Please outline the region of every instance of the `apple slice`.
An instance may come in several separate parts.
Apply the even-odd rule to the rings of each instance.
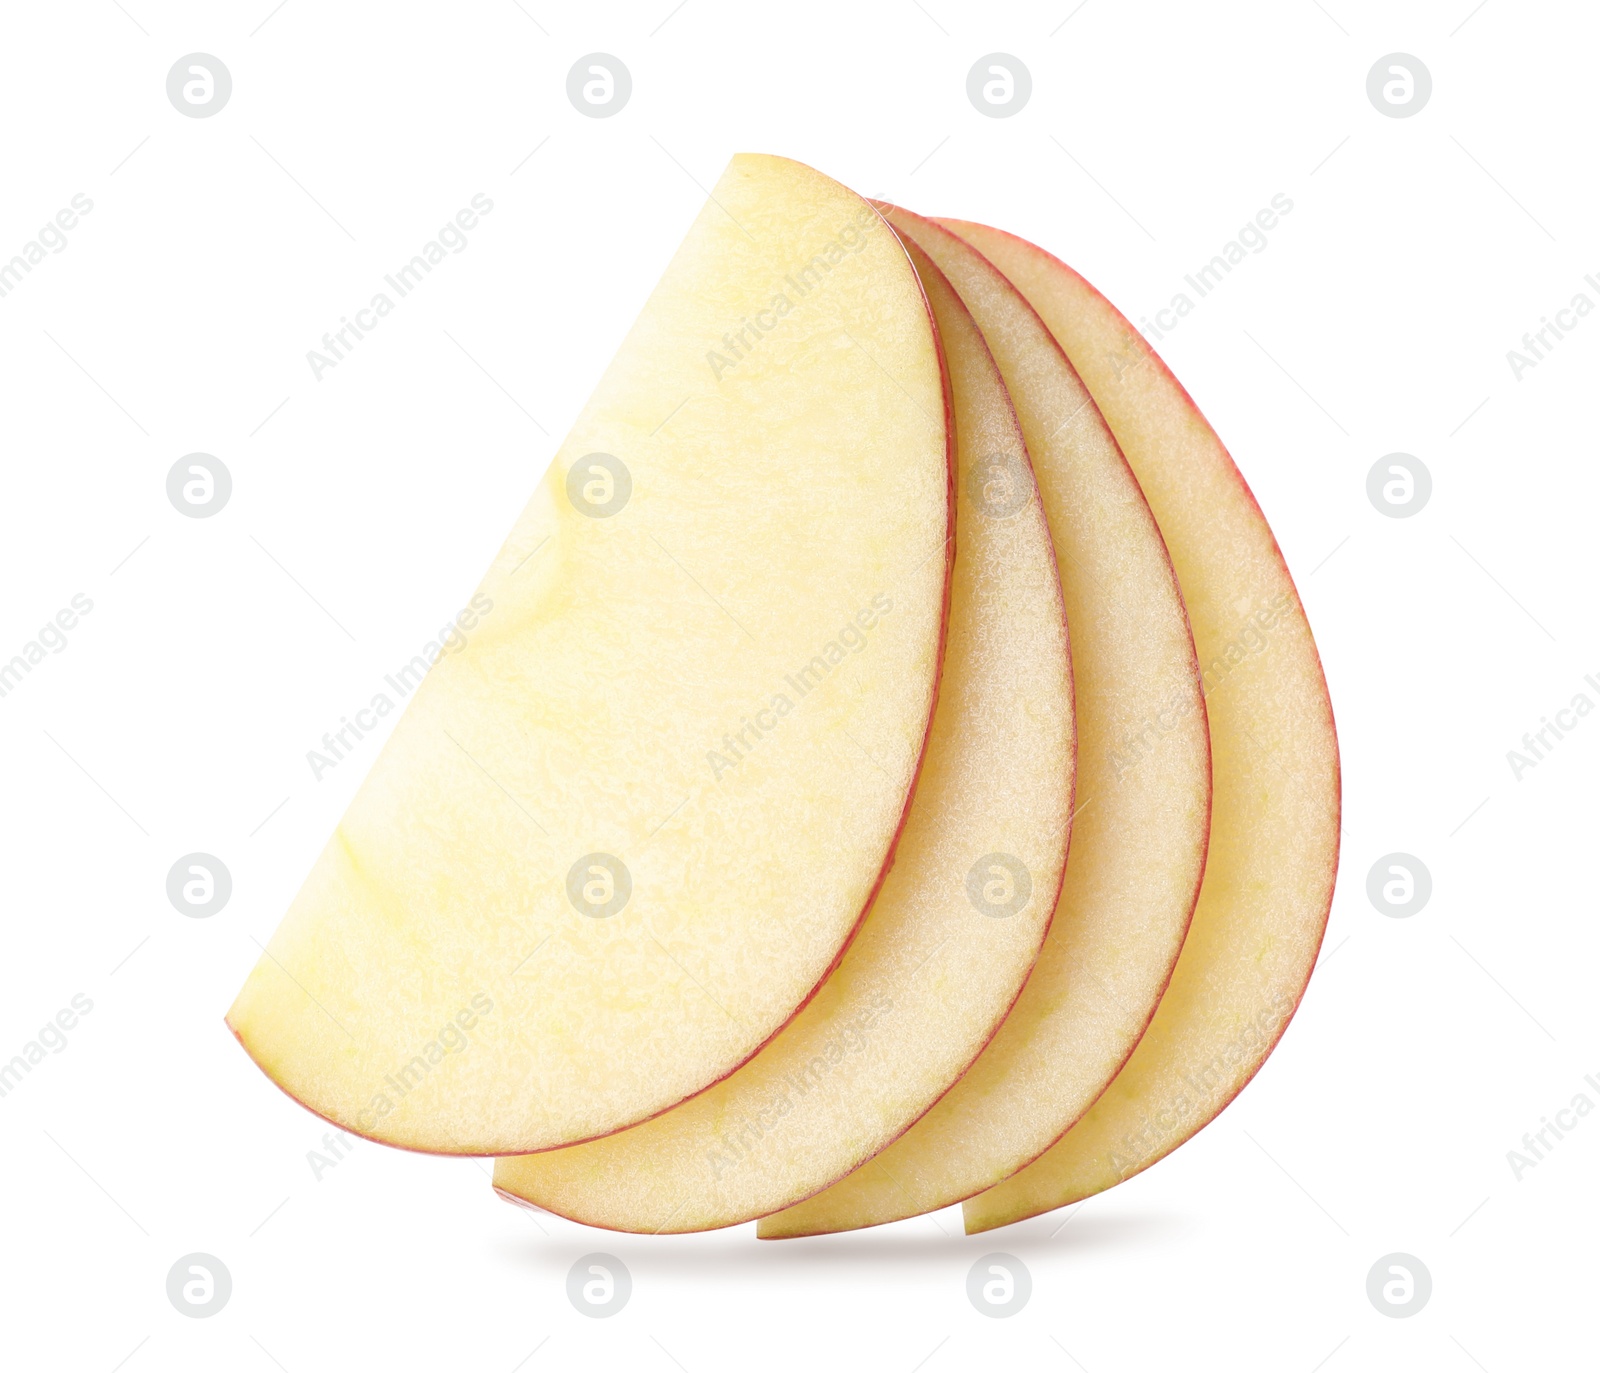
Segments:
[[[1043,250],[1011,235],[966,222],[943,221],[994,260],[1036,307],[1083,377],[1133,467],[1166,538],[1187,604],[1206,684],[1214,776],[1210,853],[1198,906],[1178,964],[1150,1027],[1122,1072],[1082,1120],[1037,1162],[964,1205],[968,1232],[990,1229],[1095,1194],[1150,1166],[1210,1122],[1260,1068],[1299,1003],[1322,939],[1334,885],[1339,836],[1340,790],[1336,732],[1319,658],[1293,583],[1266,521],[1226,450],[1177,380],[1123,316],[1080,276]]]
[[[249,1054],[286,1092],[350,1132],[413,1149],[479,1155],[544,1149],[606,1134],[666,1109],[735,1069],[787,1021],[833,967],[885,874],[925,747],[940,668],[951,561],[953,442],[938,342],[920,284],[899,242],[865,201],[817,172],[786,159],[742,155],[731,162],[488,573],[456,643],[433,665],[228,1015]]]
[[[828,1232],[891,1221],[955,1203],[1005,1178],[1044,1151],[1089,1107],[1122,1065],[1145,1028],[1174,964],[1192,913],[1205,860],[1209,811],[1209,758],[1199,678],[1182,599],[1160,534],[1131,471],[1079,378],[1044,324],[1012,285],[977,251],[943,228],[898,208],[886,215],[903,238],[921,245],[949,277],[983,330],[1014,401],[1035,467],[1058,558],[1073,647],[1078,733],[1078,814],[1061,898],[1047,943],[1020,999],[994,1040],[950,1092],[875,1160],[820,1194],[762,1222],[758,1233],[769,1238]]]
[[[726,1081],[652,1121],[591,1144],[496,1162],[495,1183],[503,1194],[587,1223],[628,1231],[693,1231],[740,1223],[793,1202],[840,1177],[903,1130],[969,1065],[1010,1007],[1038,951],[1058,894],[1071,820],[1074,742],[1070,660],[1055,560],[1015,416],[982,337],[950,287],[912,246],[945,346],[951,375],[961,469],[959,537],[944,674],[926,762],[893,869],[851,948],[815,1000],[753,1059]]]

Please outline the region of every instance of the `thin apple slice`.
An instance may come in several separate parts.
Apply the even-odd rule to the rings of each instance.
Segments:
[[[903,238],[923,246],[954,284],[984,332],[1014,401],[1035,467],[1058,558],[1073,646],[1079,748],[1077,817],[1063,891],[1049,938],[1024,992],[994,1040],[950,1092],[878,1157],[833,1187],[760,1224],[767,1239],[821,1233],[895,1220],[959,1202],[1008,1176],[1044,1151],[1086,1110],[1124,1063],[1147,1024],[1174,964],[1192,913],[1205,860],[1209,806],[1209,756],[1198,672],[1181,596],[1159,532],[1133,475],[1080,380],[1043,323],[1011,284],[979,253],[947,230],[898,208],[886,215]]]
[[[1315,644],[1287,568],[1262,513],[1226,450],[1177,380],[1125,318],[1083,278],[1040,248],[1007,234],[967,222],[943,221],[989,256],[1030,299],[1075,364],[1135,470],[1170,548],[1203,666],[1215,778],[1210,853],[1194,922],[1155,1018],[1127,1065],[1082,1121],[1037,1162],[964,1205],[968,1232],[991,1229],[1095,1194],[1141,1171],[1191,1137],[1221,1111],[1262,1065],[1300,1001],[1321,942],[1334,885],[1339,836],[1339,765],[1333,716]]]
[[[815,1000],[747,1065],[708,1092],[651,1121],[593,1144],[496,1162],[495,1183],[503,1194],[587,1223],[628,1231],[692,1231],[739,1223],[786,1205],[834,1181],[907,1127],[971,1062],[1010,1007],[1039,950],[1059,890],[1072,814],[1073,734],[1071,671],[1056,564],[1016,419],[982,337],[947,283],[912,247],[948,354],[960,456],[959,536],[945,667],[926,763],[893,869],[853,945]]]
[[[741,155],[729,165],[483,582],[473,618],[429,672],[227,1017],[246,1050],[281,1088],[348,1131],[411,1149],[479,1155],[544,1149],[602,1135],[667,1109],[738,1067],[788,1020],[833,967],[885,874],[925,747],[941,661],[951,562],[953,440],[937,336],[917,278],[898,241],[865,201],[817,172],[786,159]]]

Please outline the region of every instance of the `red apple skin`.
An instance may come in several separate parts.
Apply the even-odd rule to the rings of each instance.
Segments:
[[[1135,1051],[1141,1038],[1153,1019],[1159,1006],[1160,999],[1170,982],[1177,963],[1178,958],[1181,952],[1181,939],[1174,949],[1161,980],[1160,989],[1156,996],[1152,1000],[1148,1010],[1145,1015],[1136,1035],[1132,1039],[1122,1056],[1115,1065],[1106,1080],[1108,1084],[1113,1080]],[[960,239],[960,235],[953,232],[942,219],[936,217],[917,215],[913,212],[905,210],[905,208],[886,201],[874,201],[874,206],[884,215],[895,213],[909,214],[926,226],[932,231],[937,234],[956,239]],[[848,1232],[835,1229],[826,1229],[812,1230],[797,1228],[782,1235],[758,1235],[759,1238],[767,1240],[778,1240],[809,1237],[815,1235],[831,1235]],[[1185,934],[1192,919],[1199,900],[1203,876],[1203,864],[1201,870],[1196,875],[1193,888],[1188,901],[1188,910],[1183,922]],[[1209,845],[1211,818],[1211,809],[1207,804],[1203,826],[1203,830],[1201,838],[1202,850]],[[1081,1116],[1081,1111],[1080,1114],[1067,1121],[1062,1128],[1046,1147],[1051,1147],[1068,1132]],[[987,1185],[975,1188],[964,1195],[952,1197],[948,1204],[954,1205],[967,1200],[987,1189]],[[1062,871],[1061,878],[1057,885],[1057,889],[1053,896],[1052,913],[1059,906],[1061,891],[1065,883],[1066,867],[1064,866]],[[1211,768],[1209,731],[1206,731],[1204,741],[1206,752],[1206,771],[1209,787],[1209,780]],[[892,1223],[892,1221],[887,1220],[858,1225],[855,1229],[872,1229],[880,1225]],[[1189,625],[1186,604],[1182,608],[1183,621],[1185,629],[1190,631],[1190,637],[1192,641],[1192,631]],[[1004,1016],[996,1025],[993,1033],[985,1043],[985,1049],[1004,1024]],[[982,257],[981,250],[977,246],[961,239],[962,245]],[[930,259],[927,263],[928,268],[939,275],[942,280],[947,280],[942,272]],[[1014,235],[1007,233],[1006,237],[1013,240],[1018,244],[1033,247],[1032,245]],[[1056,346],[1057,351],[1061,353],[1063,360],[1069,368],[1073,365],[1067,357],[1057,341]],[[790,1205],[798,1205],[801,1201],[808,1200],[811,1196],[828,1189],[824,1187],[818,1189],[804,1198],[799,1199]],[[894,1137],[899,1138],[916,1124],[915,1119],[907,1124],[906,1129]],[[1024,299],[1022,303],[1026,309],[1035,314],[1032,305]],[[1017,999],[1019,999],[1027,984],[1027,978],[1018,990]],[[1074,779],[1073,807],[1076,808],[1076,773]],[[937,1100],[929,1104],[928,1108],[922,1113],[923,1116],[937,1104]],[[1204,719],[1204,703],[1203,696],[1200,705],[1201,718]],[[1183,391],[1185,397],[1193,408],[1193,399],[1189,399],[1187,391]],[[502,1193],[509,1200],[522,1200]],[[1171,568],[1170,557],[1167,557],[1167,565],[1170,572]],[[1065,607],[1063,602],[1062,613],[1065,621]],[[974,1055],[972,1062],[976,1062],[979,1055]],[[895,1140],[891,1140],[886,1142],[885,1148]],[[951,220],[950,223],[958,223],[962,221]],[[1196,676],[1199,670],[1196,662]],[[1016,1003],[1016,998],[1012,1003],[1013,1008]],[[1173,572],[1174,583],[1177,577]],[[1165,545],[1163,539],[1163,551],[1165,551]],[[1243,485],[1242,475],[1239,479]],[[1029,977],[1031,978],[1032,970],[1030,969]],[[1073,726],[1076,730],[1076,719]],[[996,229],[997,233],[1005,233]],[[1237,477],[1237,467],[1234,473]],[[921,1119],[921,1114],[916,1118]],[[1198,409],[1194,406],[1197,414]],[[969,1061],[968,1067],[972,1066]],[[1252,502],[1255,500],[1252,495]],[[1084,1110],[1087,1111],[1087,1105]],[[1023,1164],[1018,1166],[1027,1166]],[[786,1207],[781,1209],[790,1209]]]
[[[1120,1179],[1125,1182],[1160,1161],[1219,1117],[1255,1077],[1278,1046],[1302,1004],[1325,937],[1335,889],[1342,841],[1342,827],[1336,825],[1328,877],[1314,944],[1314,952],[1297,987],[1291,993],[1292,1006],[1255,1065],[1205,1119]],[[954,217],[938,217],[933,221],[957,233],[965,223],[1005,239],[1019,251],[1045,261],[1051,270],[1072,276],[1126,327],[1128,338],[1171,385],[1200,426],[1216,435],[1192,396],[1152,346],[1105,295],[1077,271],[1045,249],[1014,233]],[[1219,435],[1216,444],[1226,463],[1227,472],[1254,511],[1267,535],[1293,602],[1293,610],[1306,619],[1303,603],[1277,540],[1256,497]],[[1342,775],[1336,722],[1319,651],[1311,637],[1311,650],[1322,685],[1321,699],[1328,733],[1333,745],[1333,804],[1336,819],[1342,812]],[[1051,1209],[1080,1202],[1108,1187],[1065,1194]]]
[[[916,284],[939,361],[946,441],[946,521],[944,589],[934,682],[914,776],[881,868],[849,933],[833,959],[790,1015],[744,1058],[697,1091],[626,1126],[567,1142],[551,1148],[565,1148],[603,1138],[654,1118],[703,1093],[729,1077],[770,1043],[815,997],[850,948],[892,867],[926,758],[937,703],[948,636],[956,546],[956,438],[952,388],[949,368],[930,305],[907,255],[906,266]],[[345,1134],[406,1152],[447,1157],[496,1157],[462,1150],[426,1150],[383,1140],[321,1114],[287,1090],[260,1067],[234,1027],[224,1018],[230,1033],[273,1085],[318,1119]],[[894,232],[879,216],[887,232]]]
[[[944,627],[943,633],[947,637],[948,631],[951,586],[953,579],[955,545],[954,540],[954,524],[956,505],[955,489],[957,457],[954,402],[950,372],[942,340],[935,325],[935,338],[940,341],[938,351],[943,381],[943,391],[945,398],[947,433],[949,437],[947,451],[951,484],[949,491],[950,528],[952,532],[946,544],[949,556],[946,573],[946,593]],[[570,1215],[545,1205],[536,1204],[496,1185],[494,1190],[503,1200],[532,1211],[548,1214],[594,1229],[623,1234],[633,1234],[637,1232]],[[1001,1014],[997,1016],[988,1036],[976,1047],[964,1066],[963,1071],[978,1058],[1004,1024],[1007,1016],[1022,993],[1032,972],[1032,965]],[[1050,902],[1049,907],[1050,917],[1041,923],[1038,942],[1041,948],[1048,935],[1059,902],[1066,875],[1066,862],[1063,862],[1053,890],[1049,892]],[[1058,584],[1056,605],[1068,651],[1068,674],[1070,679],[1071,660],[1070,655],[1070,627],[1067,621],[1065,603]],[[764,1214],[774,1214],[807,1199],[831,1186],[838,1179],[833,1179],[818,1186],[804,1196],[788,1200]],[[885,1148],[912,1128],[938,1101],[937,1096],[914,1118],[906,1122],[903,1128],[883,1143]],[[918,273],[925,270],[937,276],[939,280],[949,286],[948,280],[924,253],[916,266]],[[1069,816],[1075,813],[1077,772],[1075,765],[1069,782],[1067,809]],[[709,1226],[699,1230],[676,1231],[672,1233],[701,1233],[706,1231],[759,1221],[763,1216],[755,1215],[725,1226]],[[1072,723],[1071,754],[1075,759],[1077,750],[1076,715],[1074,711]],[[879,878],[879,887],[892,865],[892,856]],[[923,755],[918,764],[919,776],[922,763],[926,758],[927,738],[925,734]],[[933,320],[933,312],[924,290],[923,297],[929,313],[929,320]],[[901,832],[910,811],[910,800],[902,817]],[[827,978],[823,978],[807,1000],[813,998]],[[1069,819],[1067,839],[1068,857],[1070,854],[1070,823]],[[862,921],[871,908],[871,901],[862,914]],[[959,301],[959,295],[950,287],[951,294]],[[930,711],[929,730],[930,735],[933,716]],[[941,643],[941,664],[943,660],[943,637]],[[1031,477],[1032,467],[1029,459],[1029,472]],[[1027,455],[1025,446],[1023,452],[1025,460]],[[840,960],[844,953],[841,949]]]

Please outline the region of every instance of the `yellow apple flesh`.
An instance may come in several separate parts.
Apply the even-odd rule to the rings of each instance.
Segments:
[[[1020,294],[980,253],[944,229],[898,208],[887,215],[903,238],[921,245],[949,277],[982,328],[1012,396],[1034,463],[1057,554],[1071,633],[1078,729],[1078,813],[1059,908],[1040,959],[1005,1024],[965,1076],[914,1126],[869,1163],[820,1194],[762,1222],[759,1233],[767,1239],[828,1232],[897,1220],[958,1202],[998,1182],[1043,1152],[1085,1111],[1118,1071],[1147,1025],[1183,942],[1204,867],[1210,798],[1206,728],[1194,651],[1178,586],[1159,532],[1132,473],[1086,390],[1049,331]]]
[[[926,762],[893,869],[856,939],[818,996],[751,1061],[708,1091],[649,1122],[591,1144],[496,1162],[495,1183],[502,1193],[585,1223],[626,1231],[681,1232],[735,1224],[790,1204],[839,1178],[906,1128],[971,1062],[1006,1014],[1037,954],[1059,891],[1072,811],[1073,723],[1070,662],[1056,563],[1022,439],[1006,393],[978,330],[940,274],[911,247],[939,325],[951,375],[960,462],[958,541],[945,669]]]
[[[742,155],[730,164],[481,584],[477,622],[430,669],[227,1017],[246,1050],[283,1090],[346,1130],[394,1145],[442,1153],[499,1154],[551,1148],[613,1132],[667,1109],[736,1069],[789,1020],[833,968],[886,872],[926,745],[941,659],[951,567],[953,441],[938,343],[921,286],[899,242],[865,201],[813,170],[785,159]]]
[[[1339,767],[1333,717],[1315,645],[1286,566],[1261,511],[1228,453],[1180,384],[1126,319],[1079,275],[1033,244],[977,224],[943,221],[993,260],[1036,307],[1081,374],[1135,471],[1166,538],[1189,611],[1207,694],[1214,786],[1210,850],[1198,907],[1173,975],[1149,1029],[1116,1079],[1080,1122],[1039,1160],[964,1205],[968,1232],[991,1229],[1101,1192],[1161,1159],[1213,1119],[1261,1067],[1299,1003],[1321,942],[1333,889],[1339,838]]]

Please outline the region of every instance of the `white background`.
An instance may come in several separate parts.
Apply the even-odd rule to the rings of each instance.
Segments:
[[[95,609],[0,705],[0,822],[5,862],[0,1058],[82,992],[95,1009],[0,1105],[5,1184],[0,1345],[7,1366],[79,1370],[570,1369],[979,1369],[1518,1370],[1592,1359],[1599,1120],[1590,1116],[1519,1182],[1505,1155],[1599,1073],[1592,788],[1600,721],[1593,716],[1518,782],[1505,754],[1600,671],[1594,611],[1596,317],[1517,381],[1505,353],[1600,271],[1592,145],[1600,23],[1579,4],[1229,3],[741,3],[350,5],[96,2],[6,6],[0,56],[0,259],[82,192],[95,208],[0,304],[1,658],[81,592]],[[1135,319],[1159,307],[1279,191],[1294,211],[1159,347],[1228,443],[1276,530],[1317,632],[1341,733],[1346,802],[1344,860],[1322,965],[1277,1054],[1223,1117],[1153,1170],[1076,1210],[966,1240],[956,1211],[839,1239],[758,1244],[752,1228],[665,1240],[603,1234],[503,1205],[481,1166],[362,1146],[317,1180],[307,1160],[326,1129],[269,1084],[229,1037],[221,1016],[378,748],[375,738],[317,782],[304,756],[462,605],[731,152],[796,156],[864,192],[1013,229],[1070,260]],[[304,355],[479,191],[496,206],[455,255],[320,382]],[[224,859],[234,896],[211,920],[177,915],[163,889],[173,860],[198,849]],[[589,1320],[566,1300],[567,1269],[595,1249],[625,1260],[635,1289],[620,1315]],[[235,491],[219,516],[187,520],[166,499],[168,467],[198,449],[227,463]],[[986,1319],[965,1298],[968,1267],[995,1249],[1027,1263],[1033,1299],[1011,1320]],[[580,117],[564,93],[571,63],[598,50],[628,64],[634,94],[614,119]],[[1398,849],[1432,870],[1432,901],[1411,919],[1386,919],[1365,898],[1367,869]],[[166,1271],[193,1250],[223,1259],[235,1289],[218,1316],[189,1320],[167,1302]],[[983,118],[964,93],[973,61],[999,50],[1029,66],[1034,95],[1013,119]],[[1435,484],[1422,514],[1390,520],[1367,501],[1367,469],[1393,450],[1419,456]],[[1421,57],[1435,86],[1420,115],[1386,119],[1366,99],[1367,69],[1396,50]],[[1402,1321],[1368,1303],[1366,1272],[1391,1250],[1417,1255],[1434,1275],[1430,1305]],[[219,115],[185,119],[165,97],[167,69],[193,51],[220,56],[235,86]]]

